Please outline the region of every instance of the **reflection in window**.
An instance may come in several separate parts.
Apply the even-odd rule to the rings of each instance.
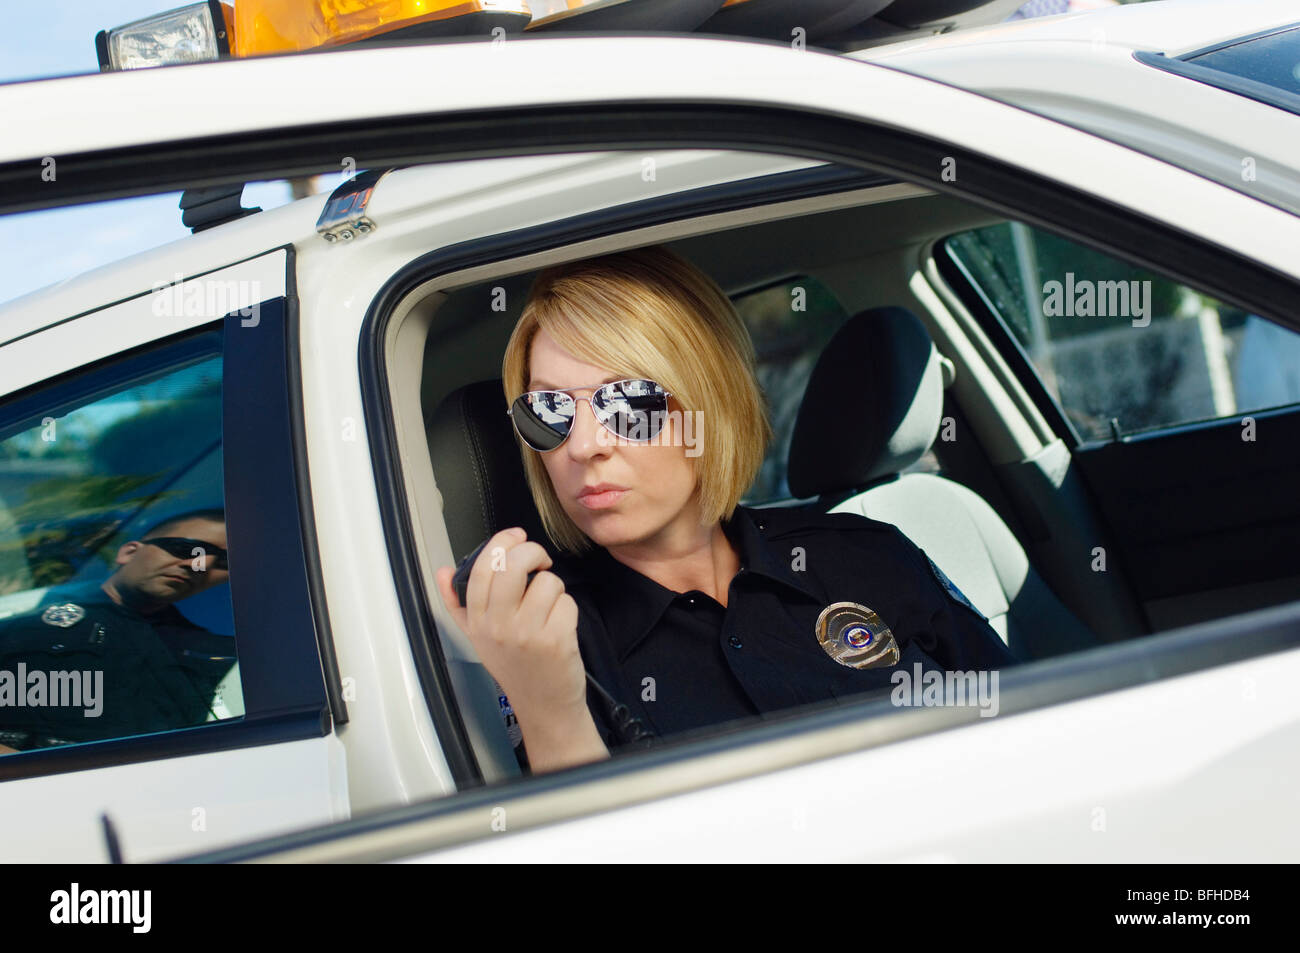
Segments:
[[[1159,274],[1017,222],[964,232],[947,240],[947,251],[964,270],[1024,350],[1041,380],[1084,440],[1110,440],[1116,427],[1122,433],[1231,416],[1300,402],[1300,335],[1214,299]]]
[[[223,502],[221,427],[221,357],[212,355],[116,389],[78,406],[10,422],[0,430],[0,747],[17,751],[160,731],[243,715],[228,583],[229,566]]]

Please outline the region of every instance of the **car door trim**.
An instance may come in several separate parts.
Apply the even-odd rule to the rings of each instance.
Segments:
[[[767,718],[755,725],[676,742],[540,776],[505,783],[210,852],[175,859],[179,862],[372,863],[402,858],[485,839],[497,838],[814,762],[979,723],[982,719],[976,707],[897,708],[888,700],[855,702]],[[1300,647],[1300,606],[1299,602],[1016,667],[1000,673],[998,718],[1011,717]],[[492,829],[495,810],[510,818],[506,832]]]

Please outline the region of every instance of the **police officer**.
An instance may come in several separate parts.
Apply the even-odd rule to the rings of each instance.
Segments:
[[[749,335],[727,297],[712,280],[666,248],[647,248],[546,269],[538,277],[505,351],[502,378],[532,495],[558,557],[514,527],[494,534],[473,564],[464,607],[451,587],[452,566],[436,572],[442,599],[510,700],[535,772],[598,759],[638,736],[666,736],[802,704],[889,689],[897,672],[986,671],[1015,661],[988,623],[895,527],[856,515],[739,507],[761,464],[772,434]]]
[[[806,704],[874,693],[886,698],[904,683],[908,687],[931,671],[989,672],[1016,661],[984,618],[896,527],[851,513],[827,514],[790,509],[737,507],[720,528],[740,561],[726,591],[713,595],[699,587],[676,591],[623,563],[602,548],[580,558],[562,556],[554,568],[579,606],[578,640],[587,672],[629,710],[623,715],[592,687],[588,704],[604,743],[611,748],[635,739],[640,732],[668,736]]]
[[[13,751],[140,734],[199,724],[209,719],[215,689],[234,663],[233,639],[213,633],[187,620],[173,604],[228,580],[224,513],[218,509],[181,513],[158,524],[116,549],[113,572],[102,582],[51,587],[35,610],[0,621],[0,750]]]

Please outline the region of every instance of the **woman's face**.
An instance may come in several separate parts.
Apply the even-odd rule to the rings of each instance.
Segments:
[[[564,390],[579,401],[571,434],[558,449],[540,454],[564,511],[594,542],[607,548],[639,544],[653,545],[675,539],[677,532],[699,527],[694,465],[680,436],[681,407],[670,397],[668,421],[661,436],[649,444],[623,440],[604,428],[595,417],[588,399],[599,385],[626,377],[576,359],[544,331],[539,331],[531,344],[530,361],[531,379],[525,382],[525,390]],[[585,502],[580,498],[584,487],[608,483],[625,489],[619,493],[599,495]]]

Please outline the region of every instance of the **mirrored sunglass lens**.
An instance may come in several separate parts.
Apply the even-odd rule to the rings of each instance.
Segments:
[[[515,402],[512,419],[521,437],[530,446],[540,451],[546,451],[558,447],[568,434],[574,417],[574,401],[566,395],[552,392],[522,394]]]
[[[631,441],[648,441],[657,436],[663,426],[666,414],[667,402],[665,391],[657,383],[647,380],[633,380],[613,383],[600,390],[595,401],[603,424],[617,435]]]

